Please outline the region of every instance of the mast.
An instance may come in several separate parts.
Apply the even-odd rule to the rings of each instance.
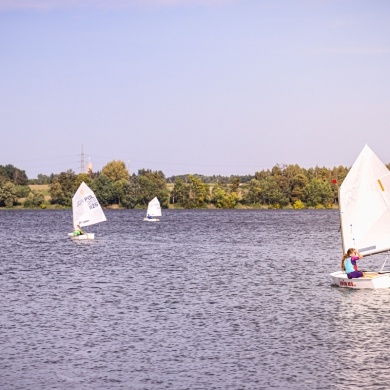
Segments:
[[[344,242],[343,225],[342,218],[342,214],[340,198],[340,187],[338,187],[338,197],[339,209],[340,227],[341,236],[342,246],[343,256],[346,252],[346,250]]]

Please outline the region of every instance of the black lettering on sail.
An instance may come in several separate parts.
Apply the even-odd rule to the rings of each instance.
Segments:
[[[99,205],[96,198],[92,195],[88,195],[90,196],[84,197],[84,200],[87,202],[89,209],[93,209],[98,207]]]

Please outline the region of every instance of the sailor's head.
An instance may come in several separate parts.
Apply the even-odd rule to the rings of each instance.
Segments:
[[[347,254],[348,256],[357,255],[357,250],[354,248],[349,248],[347,252]]]

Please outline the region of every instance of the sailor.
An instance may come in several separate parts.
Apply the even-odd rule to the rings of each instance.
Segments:
[[[364,277],[364,273],[360,271],[359,271],[357,266],[356,261],[362,258],[363,256],[354,248],[350,248],[347,252],[343,257],[341,262],[341,266],[342,270],[346,272],[348,279]]]
[[[73,236],[74,234],[74,236],[78,236],[83,234],[83,232],[79,224],[78,223],[77,227],[74,228]]]

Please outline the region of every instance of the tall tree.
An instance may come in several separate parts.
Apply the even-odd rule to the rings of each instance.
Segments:
[[[276,180],[274,176],[270,176],[260,181],[261,190],[261,194],[260,194],[263,204],[267,204],[276,207],[282,207],[288,205],[288,199],[286,195],[282,191]],[[280,177],[280,175],[277,176]]]
[[[76,175],[71,169],[66,172],[61,172],[58,176],[54,177],[54,178],[49,190],[51,198],[51,202],[65,206],[72,206],[72,198],[74,194],[77,189],[76,180]]]
[[[188,196],[188,188],[183,178],[179,177],[178,176],[175,180],[173,189],[171,193],[171,199],[173,204],[179,204],[184,206],[186,199]]]
[[[99,202],[103,206],[107,206],[115,203],[116,199],[115,196],[115,192],[114,181],[109,177],[103,174],[101,174],[98,178],[94,179],[93,184],[92,182],[91,188],[94,192]]]
[[[132,203],[131,190],[131,185],[129,181],[124,179],[122,179],[113,183],[114,187],[115,203],[119,204],[119,206],[127,208],[131,208]]]
[[[302,201],[304,197],[304,189],[307,184],[308,184],[308,180],[306,176],[304,174],[300,173],[293,177],[291,184],[290,202],[293,204],[298,201]]]
[[[308,207],[315,207],[322,206],[329,207],[333,202],[334,198],[332,189],[330,183],[324,180],[317,179],[313,178],[304,188],[304,200]]]
[[[169,198],[169,194],[165,177],[162,171],[156,171],[141,169],[138,176],[139,186],[140,190],[138,200],[138,204],[146,206],[149,202],[152,199],[156,196],[160,201],[161,207],[166,208],[168,207]]]
[[[27,185],[28,183],[28,178],[24,170],[21,170],[10,164],[4,166],[0,166],[0,181],[4,182],[7,181],[11,181],[16,185]]]
[[[202,180],[192,175],[187,176],[189,180],[188,187],[188,196],[185,202],[185,207],[188,208],[204,207],[209,200],[209,186],[201,181]]]
[[[261,188],[260,181],[257,179],[253,179],[244,185],[244,190],[243,199],[244,203],[249,204],[254,204],[260,202]]]
[[[128,181],[130,180],[130,176],[125,163],[124,162],[120,160],[116,161],[115,160],[110,162],[104,166],[101,173],[111,179],[112,183],[123,179]]]

